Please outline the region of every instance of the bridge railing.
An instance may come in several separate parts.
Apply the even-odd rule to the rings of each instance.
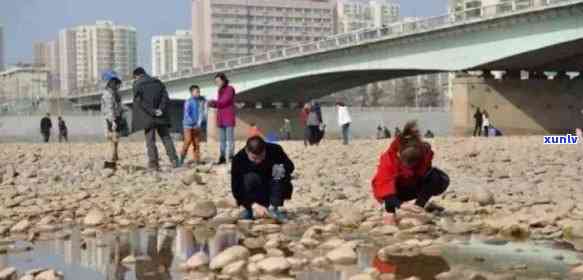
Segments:
[[[517,13],[523,13],[555,6],[562,6],[583,3],[583,0],[513,0],[497,4],[453,11],[445,15],[430,17],[412,21],[399,22],[378,28],[363,29],[348,33],[339,34],[328,37],[320,41],[292,46],[255,55],[232,59],[178,73],[171,73],[158,78],[164,81],[186,78],[198,75],[208,74],[218,71],[226,71],[258,64],[312,54],[333,49],[337,49],[382,40],[401,37],[417,33],[430,31],[497,17],[501,17]],[[126,89],[132,86],[132,81],[125,81],[122,86]]]

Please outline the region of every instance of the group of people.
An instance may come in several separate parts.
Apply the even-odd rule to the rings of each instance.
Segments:
[[[40,131],[44,142],[46,143],[50,142],[51,133],[52,129],[52,122],[50,113],[48,113],[41,119],[40,126]],[[66,124],[63,118],[59,116],[57,121],[58,125],[58,142],[64,142],[62,141],[68,142],[68,129]]]
[[[323,120],[321,105],[317,102],[310,103],[306,103],[300,113],[300,119],[304,128],[304,145],[306,146],[319,145],[325,135],[326,130],[326,126]],[[350,128],[352,121],[347,105],[342,102],[336,102],[338,124],[341,130],[342,141],[344,145],[348,145],[351,137]]]
[[[173,140],[170,134],[171,123],[170,114],[170,100],[165,85],[159,79],[149,76],[144,69],[140,67],[134,70],[132,131],[144,131],[148,161],[148,168],[152,170],[160,170],[159,153],[156,144],[156,134],[160,138],[173,167],[178,168],[184,164],[189,150],[192,150],[192,163],[201,163],[200,144],[206,128],[208,107],[217,108],[217,124],[220,135],[220,157],[216,164],[225,164],[228,159],[234,158],[234,138],[235,116],[234,99],[235,93],[234,88],[230,86],[226,75],[222,73],[216,74],[215,83],[218,88],[218,99],[207,101],[200,93],[200,87],[196,85],[189,86],[191,97],[184,103],[183,124],[184,143],[180,154],[177,153]],[[114,72],[107,72],[102,77],[106,84],[105,88],[102,94],[101,106],[105,122],[107,140],[111,143],[111,153],[110,162],[115,163],[119,160],[118,146],[123,118],[123,110],[121,97],[119,92],[122,82]]]
[[[475,127],[473,132],[473,136],[483,136],[487,137],[492,136],[502,136],[501,132],[493,126],[488,113],[485,109],[481,111],[479,107],[478,107],[473,117],[475,121]]]

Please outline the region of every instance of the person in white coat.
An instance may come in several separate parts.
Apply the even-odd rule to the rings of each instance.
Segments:
[[[490,122],[488,113],[484,110],[482,114],[482,120],[483,132],[485,137],[488,137],[489,135]]]
[[[350,125],[352,121],[349,113],[348,108],[344,103],[340,102],[337,103],[338,119],[338,123],[342,130],[342,134],[343,142],[344,146],[349,144],[350,132]]]

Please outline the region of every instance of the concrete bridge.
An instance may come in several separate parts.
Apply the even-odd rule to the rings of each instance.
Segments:
[[[338,91],[377,81],[429,73],[485,70],[486,75],[491,70],[506,70],[505,79],[520,79],[520,70],[529,71],[532,77],[541,77],[543,71],[559,72],[558,78],[563,78],[566,71],[579,72],[583,67],[583,0],[515,0],[498,5],[482,7],[474,11],[429,18],[414,22],[401,23],[381,28],[338,35],[319,42],[277,50],[264,54],[227,61],[184,72],[160,77],[166,84],[172,99],[181,100],[188,98],[188,85],[199,84],[204,95],[213,98],[216,90],[213,84],[213,76],[218,72],[226,72],[237,91],[237,102],[269,104],[276,102],[297,103],[325,96]],[[99,94],[94,92],[70,98],[79,106],[88,107],[98,105]],[[454,92],[454,110],[464,107],[464,118],[467,122],[467,111],[480,104],[468,102],[463,105],[456,106],[456,92]],[[130,82],[126,82],[122,90],[125,103],[132,101]],[[462,127],[460,133],[468,129],[459,122]],[[562,80],[549,82],[571,83]],[[453,119],[463,119],[459,116]]]

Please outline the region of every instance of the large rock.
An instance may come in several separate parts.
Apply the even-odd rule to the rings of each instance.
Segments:
[[[92,209],[85,217],[83,223],[87,226],[97,226],[103,224],[105,221],[105,216],[102,211],[96,209]]]
[[[181,176],[181,181],[184,185],[189,186],[194,183],[196,183],[200,185],[204,184],[200,175],[194,172],[189,172]]]
[[[53,270],[48,270],[44,271],[35,276],[35,280],[60,280],[64,279],[63,275]]]
[[[488,190],[481,188],[473,192],[471,197],[473,201],[478,203],[480,206],[484,206],[491,205],[495,203],[495,201],[493,193]]]
[[[215,205],[212,201],[203,201],[194,203],[188,204],[186,204],[183,208],[184,212],[191,215],[195,217],[206,218],[206,219],[211,218],[212,218],[217,215],[217,209]]]
[[[223,268],[222,273],[223,274],[231,276],[234,276],[241,275],[246,266],[246,261],[242,260],[235,262],[230,264]]]
[[[336,222],[342,226],[357,227],[359,226],[363,219],[363,215],[359,209],[353,205],[350,205],[346,203],[339,205],[334,208],[334,215],[336,218]]]
[[[581,221],[573,221],[568,224],[565,225],[564,229],[564,233],[567,237],[572,238],[583,238],[583,222]]]
[[[346,265],[355,264],[357,260],[357,255],[355,251],[351,248],[347,246],[343,246],[343,247],[338,248],[328,253],[326,256],[332,263],[337,264]]]
[[[283,272],[289,269],[291,266],[287,259],[283,257],[271,257],[263,260],[258,263],[258,267],[263,271],[269,274],[278,274]]]
[[[17,270],[13,267],[9,267],[2,270],[0,270],[0,280],[16,280],[17,274]]]
[[[221,269],[230,264],[241,260],[245,260],[249,257],[250,253],[248,249],[242,246],[234,246],[227,249],[216,256],[211,260],[210,265],[210,269],[215,270]]]
[[[31,224],[29,220],[27,219],[23,219],[25,220],[22,220],[16,224],[11,228],[11,232],[18,233],[24,232],[28,230],[30,228]]]
[[[188,259],[186,263],[186,268],[190,270],[195,270],[203,267],[209,264],[209,258],[207,254],[203,252],[198,252],[200,253],[195,254]]]

